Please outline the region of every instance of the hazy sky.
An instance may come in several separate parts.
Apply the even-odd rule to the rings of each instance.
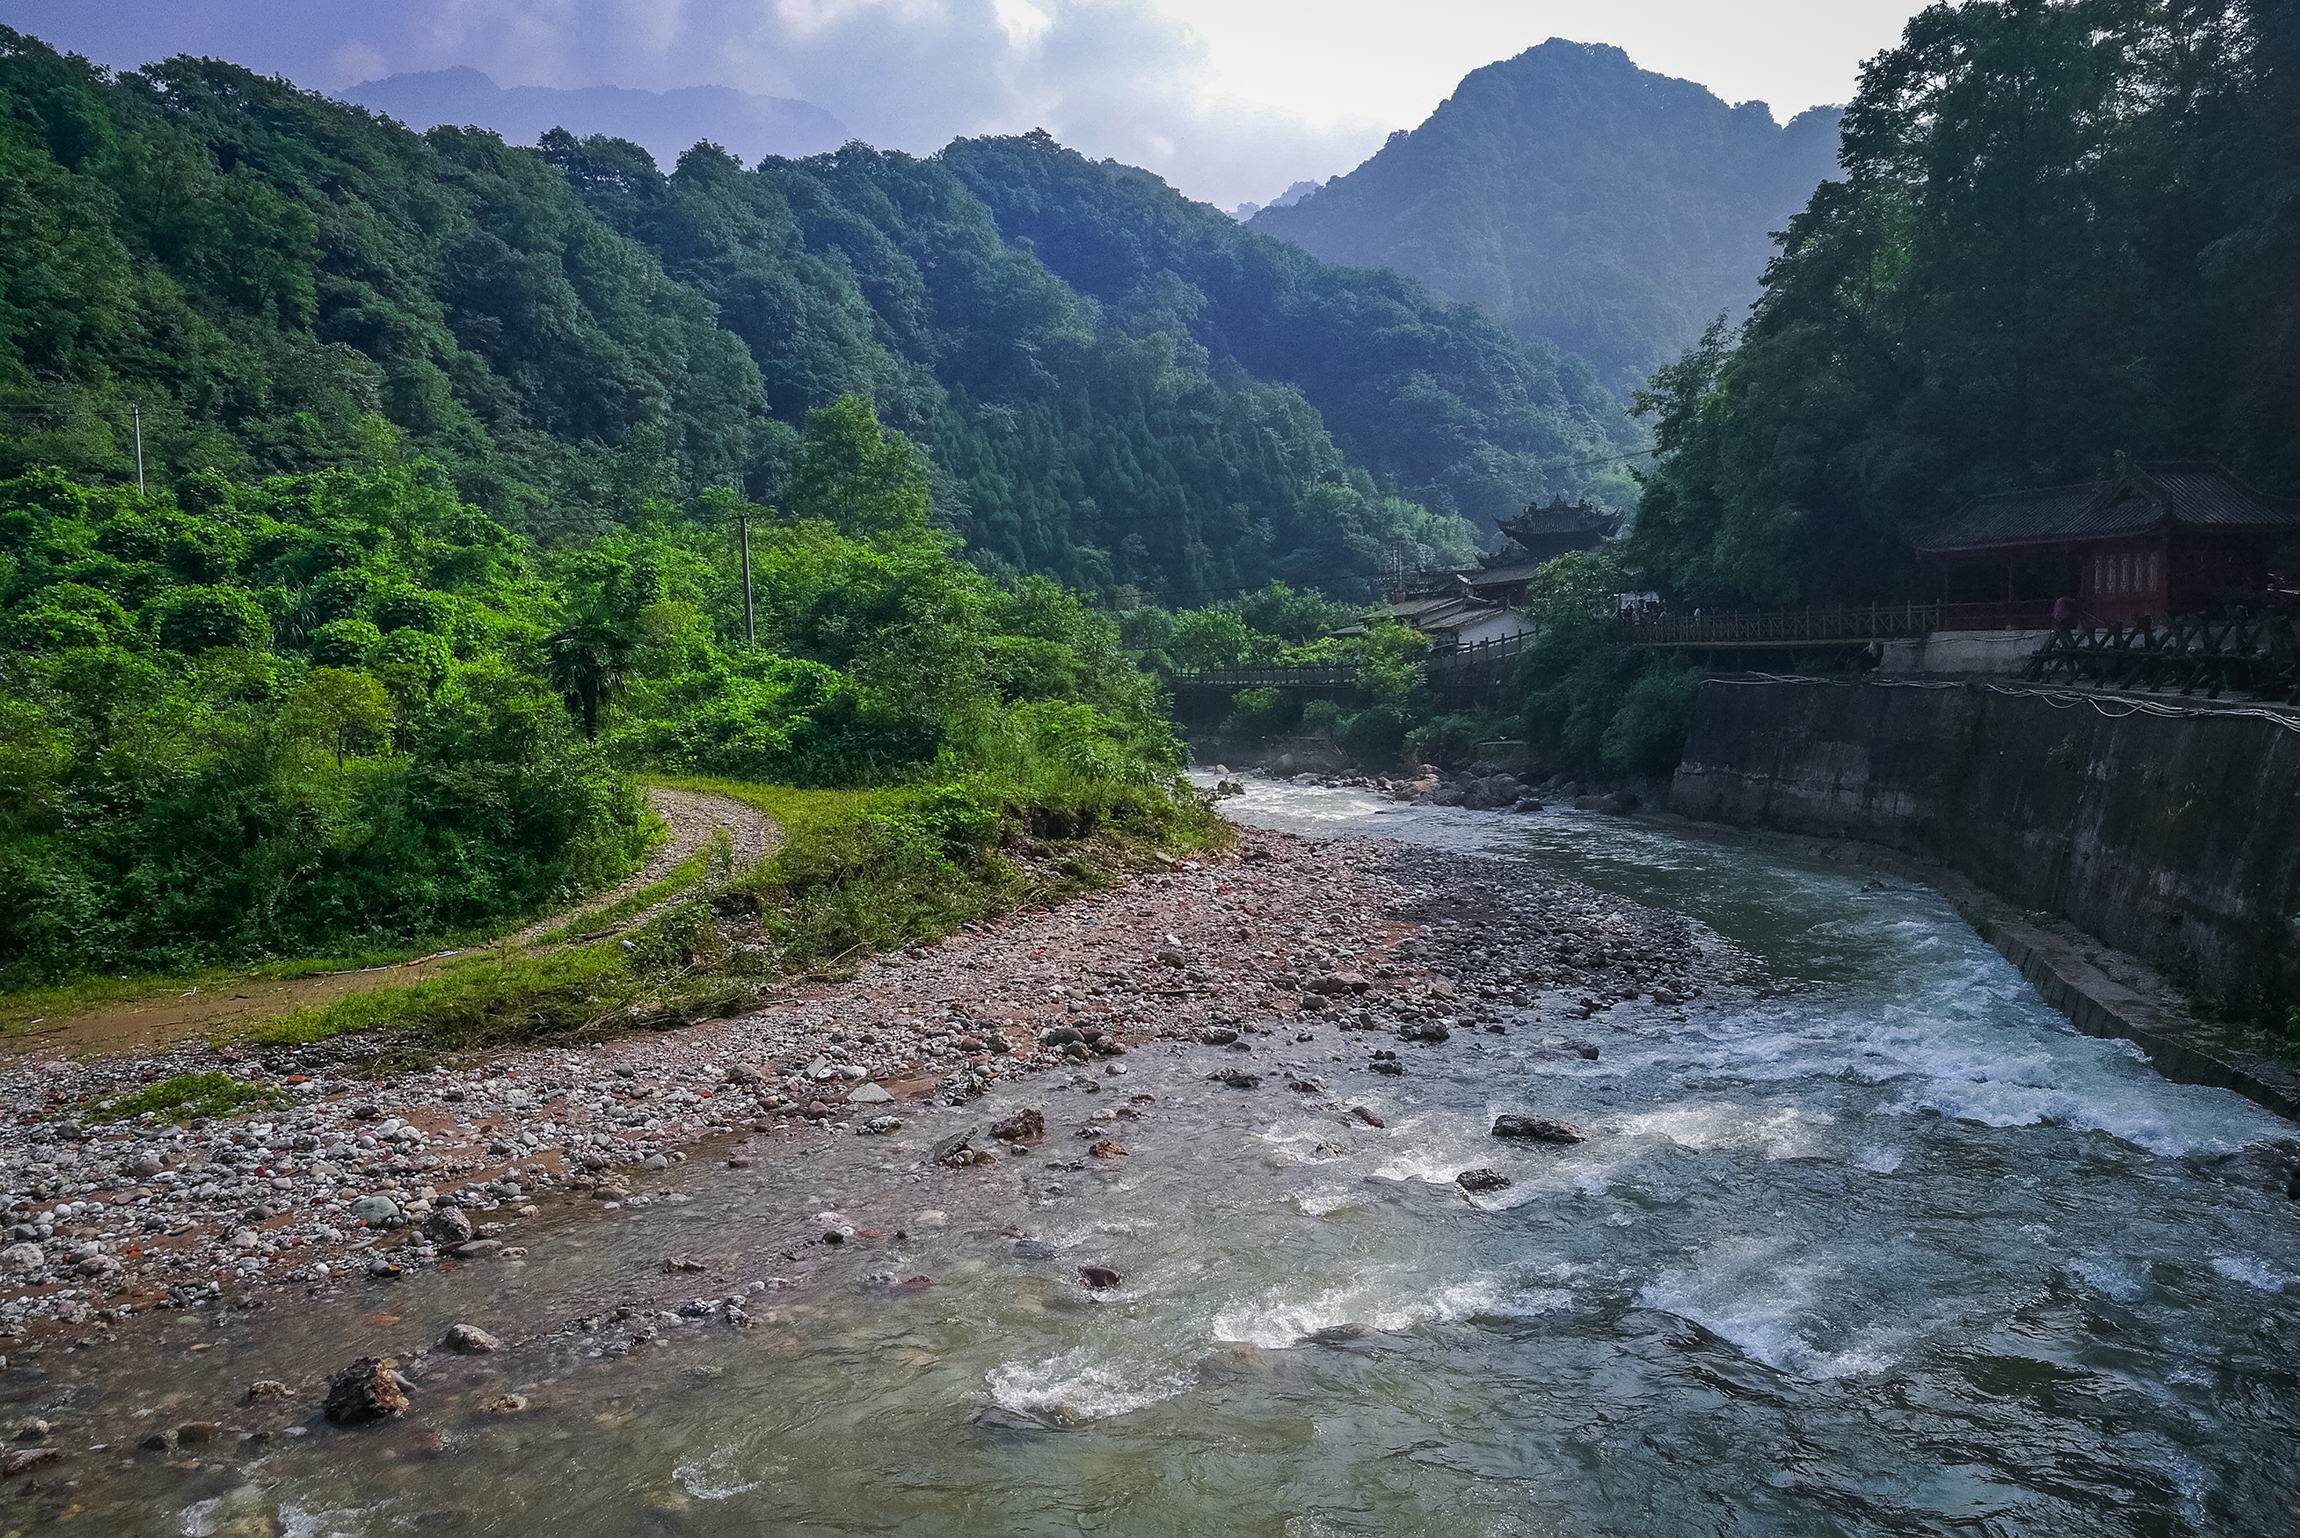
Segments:
[[[1518,0],[733,0],[0,0],[0,21],[102,62],[126,68],[180,51],[217,55],[327,91],[394,72],[470,64],[506,85],[728,86],[815,102],[880,146],[930,152],[955,135],[1046,128],[1074,147],[1152,168],[1192,195],[1226,206],[1352,168],[1394,129],[1419,123],[1466,72],[1555,36],[1621,45],[1643,67],[1701,82],[1730,101],[1765,99],[1779,116],[1850,96],[1860,61],[1893,42],[1916,0]]]

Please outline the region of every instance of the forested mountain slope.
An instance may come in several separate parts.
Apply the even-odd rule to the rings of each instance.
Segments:
[[[1662,375],[1652,398],[1663,456],[1642,500],[1633,542],[1649,578],[1689,601],[1722,605],[1855,602],[1925,590],[1904,536],[1979,492],[2082,481],[2107,472],[2119,450],[2141,459],[2215,458],[2268,492],[2300,495],[2300,6],[2294,0],[1992,0],[1924,11],[1896,47],[1871,62],[1844,125],[1844,179],[1824,184],[1794,221],[1745,330],[1717,333]]]
[[[1185,603],[1280,576],[1306,580],[1466,556],[1472,531],[1454,512],[1485,518],[1609,468],[1552,469],[1615,454],[1632,430],[1574,361],[1518,347],[1483,318],[1390,277],[1339,272],[1244,231],[1139,173],[1093,166],[1041,139],[962,144],[930,160],[862,149],[747,169],[703,145],[667,174],[634,145],[555,134],[537,151],[450,126],[421,133],[218,61],[180,59],[117,76],[0,30],[0,475],[49,464],[98,482],[134,479],[133,409],[141,408],[147,469],[164,481],[201,467],[242,479],[374,461],[380,423],[444,467],[459,493],[515,528],[546,536],[590,534],[719,485],[771,502],[785,495],[804,414],[854,391],[929,450],[935,515],[989,572],[1039,571],[1098,591],[1124,587]],[[1078,263],[1126,220],[1142,224],[1127,263]],[[1038,206],[1054,183],[1067,188],[1057,213],[1091,226],[1075,236]]]
[[[989,208],[1003,232],[1082,293],[1128,334],[1182,334],[1258,376],[1301,389],[1350,457],[1413,498],[1488,524],[1548,492],[1608,482],[1617,495],[1630,484],[1618,466],[1574,464],[1634,442],[1614,403],[1585,362],[1541,343],[1521,347],[1474,306],[1444,301],[1396,274],[1334,266],[1246,229],[1210,206],[1187,200],[1149,172],[1107,161],[1096,163],[1037,135],[955,141],[940,158]]]
[[[1454,299],[1477,302],[1523,339],[1538,339],[1591,360],[1609,385],[1626,390],[1692,342],[1720,311],[1741,318],[1771,254],[1770,239],[1836,165],[1838,111],[1820,107],[1778,126],[1762,102],[1730,107],[1700,85],[1639,70],[1619,48],[1554,40],[1475,72],[1418,129],[1397,134],[1369,161],[1295,204],[1262,209],[1250,224],[1333,263],[1395,269]]]

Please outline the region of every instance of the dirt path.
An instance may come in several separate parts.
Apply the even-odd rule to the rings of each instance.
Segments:
[[[778,850],[783,840],[779,826],[755,808],[733,798],[693,791],[659,787],[647,790],[649,800],[670,826],[671,836],[628,880],[576,907],[547,916],[498,943],[498,947],[523,947],[576,921],[605,910],[666,877],[697,852],[707,846],[722,828],[729,836],[734,869],[746,869]]]
[[[400,986],[434,977],[469,958],[525,950],[538,954],[557,947],[536,947],[536,940],[610,907],[660,881],[725,830],[737,870],[759,862],[780,847],[783,835],[773,820],[745,802],[713,794],[657,787],[646,791],[651,803],[667,822],[672,836],[629,879],[573,908],[553,913],[488,947],[446,952],[376,968],[291,979],[247,978],[236,983],[109,1003],[70,1019],[53,1018],[0,1039],[0,1052],[69,1055],[163,1049],[188,1038],[381,987]]]

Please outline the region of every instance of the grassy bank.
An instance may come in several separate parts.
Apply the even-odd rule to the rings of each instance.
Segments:
[[[354,1033],[386,1033],[394,1053],[413,1061],[461,1051],[604,1037],[632,1029],[667,1028],[744,1007],[782,978],[843,973],[868,954],[939,937],[963,925],[1109,884],[1159,851],[1204,851],[1228,843],[1229,828],[1188,791],[1124,785],[1056,773],[1016,784],[982,780],[858,791],[805,790],[707,778],[650,778],[649,783],[734,797],[758,808],[782,825],[785,845],[755,868],[706,881],[682,871],[628,902],[631,913],[688,894],[622,934],[534,957],[472,956],[441,975],[403,988],[383,988],[282,1015],[250,1029],[244,1038],[258,1047],[302,1046]],[[580,922],[587,933],[611,921],[599,914]]]

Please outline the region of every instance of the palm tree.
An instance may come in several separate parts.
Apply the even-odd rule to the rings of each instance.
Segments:
[[[546,638],[546,673],[572,710],[580,716],[585,739],[595,741],[600,709],[621,693],[633,643],[622,626],[602,611],[592,610],[573,613],[563,625]]]

